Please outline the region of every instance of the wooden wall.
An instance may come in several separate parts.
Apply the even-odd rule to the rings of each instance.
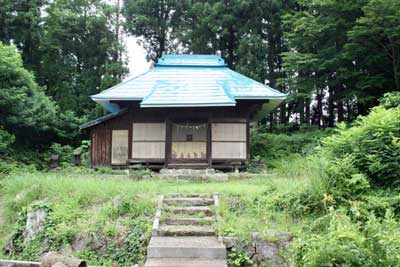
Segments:
[[[172,155],[172,145],[166,144],[166,135],[170,135],[171,124],[165,122],[184,123],[207,123],[210,130],[207,136],[212,138],[212,142],[207,147],[206,151],[208,156],[216,160],[233,159],[244,160],[249,159],[248,128],[248,122],[252,113],[264,101],[238,101],[237,107],[214,107],[192,108],[140,108],[138,101],[118,101],[117,103],[122,107],[128,107],[128,112],[119,116],[91,127],[91,164],[93,167],[117,165],[122,164],[125,151],[124,148],[125,144],[121,141],[113,141],[119,148],[113,152],[112,148],[113,138],[113,130],[124,130],[124,132],[114,132],[114,138],[123,138],[120,136],[128,136],[128,154],[130,158],[143,159],[155,159],[164,160],[166,155]],[[193,135],[193,141],[199,141],[200,137]],[[167,161],[174,160],[167,158]]]
[[[97,127],[92,129],[91,134],[91,167],[109,166],[111,162],[111,130],[101,127]]]

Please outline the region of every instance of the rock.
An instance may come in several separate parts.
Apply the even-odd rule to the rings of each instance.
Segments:
[[[247,247],[247,253],[251,259],[252,258],[253,258],[256,253],[256,249],[255,244],[251,243],[249,243]]]
[[[234,237],[222,237],[222,241],[227,249],[234,248],[232,247],[237,247],[239,243],[239,242],[238,238]]]
[[[263,241],[267,240],[271,241],[273,240],[277,242],[286,242],[291,241],[293,237],[291,233],[289,232],[278,232],[274,230],[268,230],[265,232],[254,232],[250,233],[250,237],[252,241]]]
[[[113,200],[113,207],[116,211],[117,210],[121,207],[121,200],[120,196],[117,195]]]
[[[73,252],[79,252],[85,249],[90,248],[94,250],[98,250],[102,247],[102,243],[103,241],[100,236],[89,234],[91,233],[82,233],[84,234],[80,234],[76,235],[72,243],[71,248]]]
[[[79,259],[74,258],[63,255],[56,252],[48,252],[41,257],[40,262],[40,267],[52,267],[60,263],[68,267],[85,267],[87,266],[86,262]],[[65,267],[63,266],[58,266],[61,267]]]
[[[278,245],[275,243],[267,242],[264,242],[260,243],[256,243],[255,246],[256,254],[258,254],[261,261],[270,263],[275,264],[279,263],[280,262],[279,251]]]
[[[33,208],[27,215],[27,219],[25,227],[23,234],[25,244],[27,243],[33,238],[41,231],[43,230],[44,223],[48,214],[46,210],[38,208]]]
[[[248,252],[256,266],[263,263],[273,264],[277,264],[283,262],[279,254],[279,250],[286,248],[292,238],[292,234],[288,232],[278,232],[274,230],[269,230],[265,232],[254,232],[250,234],[252,242],[248,249]]]
[[[91,239],[89,235],[85,234],[78,234],[74,239],[71,246],[72,246],[72,251],[77,252],[79,252],[83,250],[88,247],[88,246],[91,242]]]
[[[13,254],[13,253],[15,249],[14,243],[13,240],[13,238],[14,240],[13,235],[7,242],[3,248],[3,252],[7,255],[9,255]]]
[[[67,265],[61,262],[58,262],[54,264],[50,267],[69,267]]]
[[[293,237],[291,233],[289,232],[279,232],[272,230],[267,230],[265,234],[265,236],[277,239],[279,241],[288,241],[292,240]]]
[[[213,174],[209,174],[203,175],[201,177],[205,180],[221,182],[228,181],[229,179],[228,175],[224,173],[217,173]]]

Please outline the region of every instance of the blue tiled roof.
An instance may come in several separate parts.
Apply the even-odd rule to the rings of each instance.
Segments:
[[[214,55],[164,55],[150,71],[121,83],[96,95],[92,95],[92,99],[109,109],[107,102],[111,100],[141,100],[140,107],[178,107],[223,106],[234,106],[237,99],[272,99],[279,102],[286,98],[286,95],[268,86],[253,80],[234,71],[229,69],[221,57]]]

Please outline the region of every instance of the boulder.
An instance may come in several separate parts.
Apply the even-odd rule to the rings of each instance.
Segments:
[[[271,264],[276,264],[280,262],[279,249],[278,244],[270,242],[263,242],[261,243],[256,243],[255,246],[256,253],[261,261],[264,262],[273,263]]]
[[[87,265],[85,261],[78,259],[70,257],[54,252],[48,252],[41,257],[40,262],[40,267],[55,267],[57,264],[57,267],[87,267]]]
[[[238,238],[234,237],[225,236],[227,237],[222,237],[222,241],[226,248],[229,249],[233,248],[234,247],[238,247],[239,243],[240,242]]]
[[[27,219],[23,234],[25,244],[35,237],[38,233],[42,231],[44,226],[45,221],[48,214],[46,210],[39,208],[33,208],[27,215]]]

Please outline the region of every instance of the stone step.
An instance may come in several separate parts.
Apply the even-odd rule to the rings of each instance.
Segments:
[[[168,197],[194,197],[209,198],[213,196],[211,194],[201,193],[170,193],[169,192]]]
[[[164,203],[168,204],[169,205],[176,205],[185,206],[183,205],[190,206],[207,206],[212,205],[214,204],[214,200],[212,198],[194,197],[171,197],[169,198],[164,198]]]
[[[210,224],[214,222],[214,218],[212,217],[197,218],[191,217],[181,217],[175,218],[170,217],[162,219],[162,222],[169,225],[205,225]]]
[[[147,250],[147,255],[148,259],[161,258],[174,258],[197,259],[202,259],[206,260],[213,259],[226,259],[226,249],[224,245],[214,236],[202,236],[190,237],[187,236],[183,237],[152,237],[149,243]]]
[[[145,267],[228,267],[227,262],[226,260],[213,260],[193,259],[171,258],[165,258],[161,259],[148,259],[145,264]]]
[[[204,213],[204,214],[209,216],[212,215],[212,209],[208,207],[204,206],[191,206],[187,207],[165,207],[165,210],[174,213],[193,214]]]
[[[215,235],[215,230],[210,226],[188,225],[163,225],[158,228],[158,236],[207,236],[211,236]]]

